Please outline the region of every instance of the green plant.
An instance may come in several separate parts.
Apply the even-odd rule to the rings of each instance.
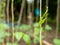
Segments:
[[[23,23],[20,27],[19,25],[15,26],[16,31],[17,30],[28,30],[32,27],[31,26],[24,24]]]
[[[45,21],[46,19],[47,12],[48,10],[45,12],[45,14],[41,17],[41,19],[40,19],[39,23],[38,22],[32,25],[34,26],[34,34],[32,33],[33,35],[32,35],[34,37],[34,40],[33,41],[34,41],[34,43],[39,43],[40,41],[39,39],[41,38],[39,36],[40,35],[40,30],[43,30],[43,27],[40,28],[39,26],[41,24],[42,25]],[[13,39],[15,35],[16,40],[18,40],[14,43],[14,41],[13,41],[13,45],[20,45],[17,43],[22,39],[27,43],[27,45],[31,45],[31,39],[30,40],[31,36],[24,33],[22,32],[14,32],[14,27],[13,27]],[[5,37],[7,37],[7,36],[9,37],[11,33],[8,33],[4,31],[10,27],[3,22],[3,23],[0,23],[0,28],[1,30],[0,31],[1,33],[0,34],[1,36],[0,36],[0,42],[3,42]],[[32,29],[31,29],[31,26],[28,25],[25,25],[25,24],[22,25],[21,26],[17,26],[15,27],[16,29],[15,30],[25,30],[25,31],[28,30],[30,32]],[[14,15],[13,15],[13,4],[12,5],[11,7],[12,7],[12,17],[13,17],[12,22],[14,24],[14,21],[13,21],[14,20]],[[0,20],[2,17],[4,18],[6,16],[4,16],[4,13],[2,13],[0,14]],[[12,43],[9,42],[6,43],[6,45],[12,45]],[[47,27],[49,27],[49,29],[51,29],[48,25]],[[1,6],[0,6],[0,9],[1,9]],[[0,10],[1,12],[2,10]],[[42,38],[44,38],[44,36]],[[4,10],[4,7],[3,10]],[[13,3],[13,1],[12,2]],[[14,25],[13,26],[14,26]],[[8,28],[7,28],[8,27]],[[30,30],[29,30],[30,29]]]
[[[45,30],[50,31],[48,30],[52,30],[52,27],[51,26],[47,24],[45,27]]]
[[[54,40],[53,38],[53,41],[54,45],[60,45],[60,39],[55,38]]]
[[[1,18],[4,19],[5,15],[4,10],[5,12],[5,0],[2,0],[0,3],[0,20]]]
[[[30,36],[22,32],[15,32],[15,38],[17,39],[17,43],[21,38],[29,45],[31,45],[31,41]]]
[[[6,45],[12,45],[12,43],[8,42],[7,41]],[[14,43],[14,45],[20,45],[18,43]]]
[[[33,27],[34,27],[34,33],[30,33],[31,30],[31,26],[30,25],[25,25],[24,23],[23,25],[14,27],[16,28],[16,31],[18,29],[18,30],[24,30],[25,32],[27,30],[30,33],[30,38],[31,36],[34,37],[34,40],[33,41],[34,41],[34,43],[39,43],[40,41],[39,39],[40,39],[39,37],[40,37],[40,30],[42,30],[44,32],[44,28],[43,27],[40,28],[40,26],[39,26],[40,24],[42,25],[45,21],[46,20],[46,14],[48,16],[48,14],[47,14],[48,10],[46,10],[45,14],[41,18],[39,22],[39,23],[37,22],[33,24]],[[51,30],[51,27],[49,25],[46,25],[46,30]],[[22,38],[23,33],[21,34],[21,36],[19,36],[20,38],[17,38],[18,40]],[[45,38],[45,36],[42,36],[42,38]],[[29,36],[29,33],[28,36]],[[32,34],[34,34],[32,35]],[[17,35],[17,34],[16,34]],[[19,35],[19,34],[18,34]],[[24,37],[24,36],[23,36]],[[26,40],[25,41],[26,41]]]
[[[1,22],[0,25],[0,43],[2,43],[7,36],[8,38],[11,34],[7,32],[6,31],[7,28],[8,30],[9,26],[3,22]]]

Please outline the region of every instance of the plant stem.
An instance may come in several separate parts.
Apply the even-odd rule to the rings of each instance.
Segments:
[[[12,0],[11,6],[12,18],[12,45],[14,45],[14,15],[13,8],[13,4],[14,0]]]
[[[42,25],[40,23],[40,45],[42,45],[42,28],[41,30]],[[41,18],[42,13],[41,15],[42,12],[42,0],[40,0],[40,20]]]
[[[20,25],[22,16],[23,11],[25,2],[25,0],[22,0],[22,3],[20,12],[18,21],[18,25]]]
[[[7,0],[7,9],[6,7],[7,18],[8,26],[9,24],[9,0]],[[9,41],[9,37],[7,37],[7,43]],[[9,33],[9,29],[8,27],[8,31]]]
[[[34,23],[34,18],[33,20],[34,14],[34,2],[33,0],[32,7],[32,20]]]

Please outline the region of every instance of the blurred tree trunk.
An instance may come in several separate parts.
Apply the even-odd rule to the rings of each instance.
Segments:
[[[59,1],[59,13],[60,11],[60,0]],[[59,24],[60,22],[60,12],[59,14]]]
[[[57,13],[58,23],[60,20],[59,21],[60,18],[60,0],[58,0],[57,5]]]
[[[58,33],[59,27],[59,23],[60,19],[59,21],[60,17],[59,19],[60,13],[60,7],[59,3],[60,5],[60,0],[57,0],[57,10],[56,21],[56,39],[58,37]]]

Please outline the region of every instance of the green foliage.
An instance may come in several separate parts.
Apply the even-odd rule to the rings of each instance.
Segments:
[[[4,40],[0,38],[0,42],[1,44]]]
[[[4,17],[5,13],[4,15],[5,7],[5,1],[3,0],[0,2],[0,18],[3,17]]]
[[[9,28],[9,26],[3,22],[1,23],[0,24],[0,32],[1,32]]]
[[[46,11],[40,19],[39,24],[41,24],[42,25],[45,21],[47,19],[48,13],[48,7],[46,7]]]
[[[39,25],[39,23],[37,22],[33,24],[34,27],[38,27]]]
[[[29,35],[24,34],[23,39],[28,45],[31,45],[31,40]]]
[[[0,18],[6,17],[2,14],[0,14]]]
[[[29,25],[28,25],[22,24],[24,25],[21,25],[20,29],[25,30],[27,30],[31,28]]]
[[[0,32],[0,38],[2,38],[2,39],[8,36],[10,36],[10,33],[4,32]]]
[[[7,42],[6,45],[12,45],[12,43]],[[20,45],[18,43],[14,43],[14,45]]]
[[[47,14],[48,10],[46,10],[45,14],[42,16],[39,22],[38,24],[38,22],[33,24],[34,28],[34,34],[32,34],[34,38],[34,42],[37,43],[41,40],[39,40],[40,38],[39,39],[40,30],[43,30],[43,26],[42,28],[39,27],[40,23],[41,25],[45,22],[46,18],[47,15],[48,17],[48,12]],[[31,39],[29,38],[32,38],[28,35],[22,32],[15,32],[14,35],[17,40],[18,41],[22,39],[29,45],[31,45]],[[4,31],[10,27],[4,23],[0,23],[0,41],[1,43],[4,39],[6,37],[11,35],[12,34],[6,32]],[[15,29],[18,30],[18,29],[21,30],[28,30],[32,27],[31,26],[23,24],[24,25],[18,26],[16,26]],[[5,4],[3,3],[1,4],[0,5],[1,5],[0,8],[0,18],[3,17],[5,17],[4,12],[3,13]],[[47,30],[50,30],[52,28],[47,25],[46,28]],[[7,42],[6,45],[12,45],[12,43]],[[14,45],[20,45],[16,43],[18,42],[14,43]],[[1,7],[3,4],[3,8]],[[17,2],[22,1],[20,0]],[[1,10],[2,8],[3,10],[3,11]],[[42,38],[44,38],[43,36]],[[17,0],[15,0],[15,1],[16,1]],[[47,28],[48,26],[48,29]]]
[[[33,38],[35,39],[33,40],[35,44],[40,43],[40,38],[41,37],[37,36]],[[42,39],[46,38],[44,37],[46,36],[42,36]]]
[[[43,30],[43,27],[40,28],[40,26],[39,26],[40,24],[42,25],[45,21],[46,20],[46,17],[48,15],[47,12],[49,11],[47,10],[45,13],[41,18],[40,20],[39,23],[37,22],[32,25],[34,26],[34,34],[33,34],[34,40],[33,41],[34,41],[34,43],[38,43],[40,41],[39,39],[41,38],[39,38],[40,30],[45,31]],[[20,39],[23,39],[28,45],[31,45],[31,39],[30,39],[30,36],[21,32],[15,32],[15,37],[17,39],[18,42]],[[22,24],[21,26],[17,26],[15,27],[16,30],[25,30],[25,31],[27,30],[30,31],[31,30],[31,26],[29,25]],[[52,29],[48,25],[46,26],[46,30],[48,26],[48,30]],[[44,36],[42,38],[46,38]],[[30,29],[30,30],[29,30]],[[29,32],[30,33],[30,32]]]
[[[54,45],[60,45],[60,39],[55,38],[53,41],[54,43]]]
[[[22,32],[15,32],[15,37],[17,40],[18,41],[22,38],[23,34]]]
[[[40,33],[40,28],[34,28],[34,35],[39,35]]]
[[[34,41],[33,39],[34,43],[39,43],[40,41],[40,31],[41,29],[43,33],[44,31],[43,27],[39,28],[41,27],[38,26],[34,28],[34,36],[33,34],[34,38]],[[46,38],[44,37],[46,36],[42,36],[42,39]],[[37,24],[37,23],[36,22],[36,24]]]
[[[20,25],[22,26],[16,26],[15,29],[18,30],[28,30],[32,27],[31,26],[24,24]]]
[[[15,37],[17,40],[18,42],[21,38],[29,45],[31,44],[31,41],[30,36],[21,32],[15,32]]]
[[[4,31],[9,28],[9,26],[3,22],[0,22],[0,40],[2,37],[2,39],[6,37],[7,36],[11,36],[9,35],[11,34]]]
[[[8,38],[11,34],[7,32],[6,33],[6,29],[10,28],[9,27],[6,23],[5,25],[5,22],[0,20],[0,43],[2,43],[7,36]]]
[[[48,25],[46,25],[45,28],[47,31],[52,30],[52,27]]]
[[[40,37],[35,37],[33,41],[34,41],[35,44],[40,42]]]
[[[12,43],[7,42],[6,45],[12,45]]]
[[[0,43],[2,43],[6,37],[8,37],[12,34],[5,32],[0,32]]]
[[[0,33],[0,43],[2,43],[7,36],[8,38],[11,34],[7,32],[3,31],[1,32]]]

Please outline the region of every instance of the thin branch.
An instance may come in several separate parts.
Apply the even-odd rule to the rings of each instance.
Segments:
[[[25,0],[22,0],[22,3],[20,12],[19,16],[18,25],[20,25],[22,16],[23,11],[25,3]]]
[[[58,33],[59,27],[59,12],[60,14],[59,9],[59,0],[57,2],[57,11],[56,22],[57,22],[56,25],[56,39],[58,37]]]
[[[13,8],[13,4],[14,0],[12,0],[11,4],[11,8],[12,18],[12,45],[14,45],[14,15]]]
[[[11,0],[6,0],[7,2],[7,9],[6,7],[7,18],[8,26],[9,24],[9,1]],[[8,36],[7,41],[8,42],[9,41],[8,37],[9,38]],[[9,33],[9,29],[8,27],[8,31]]]
[[[41,30],[42,25],[40,23],[40,45],[42,45],[42,28]],[[40,20],[41,18],[42,13],[41,15],[42,12],[42,0],[40,0]]]

